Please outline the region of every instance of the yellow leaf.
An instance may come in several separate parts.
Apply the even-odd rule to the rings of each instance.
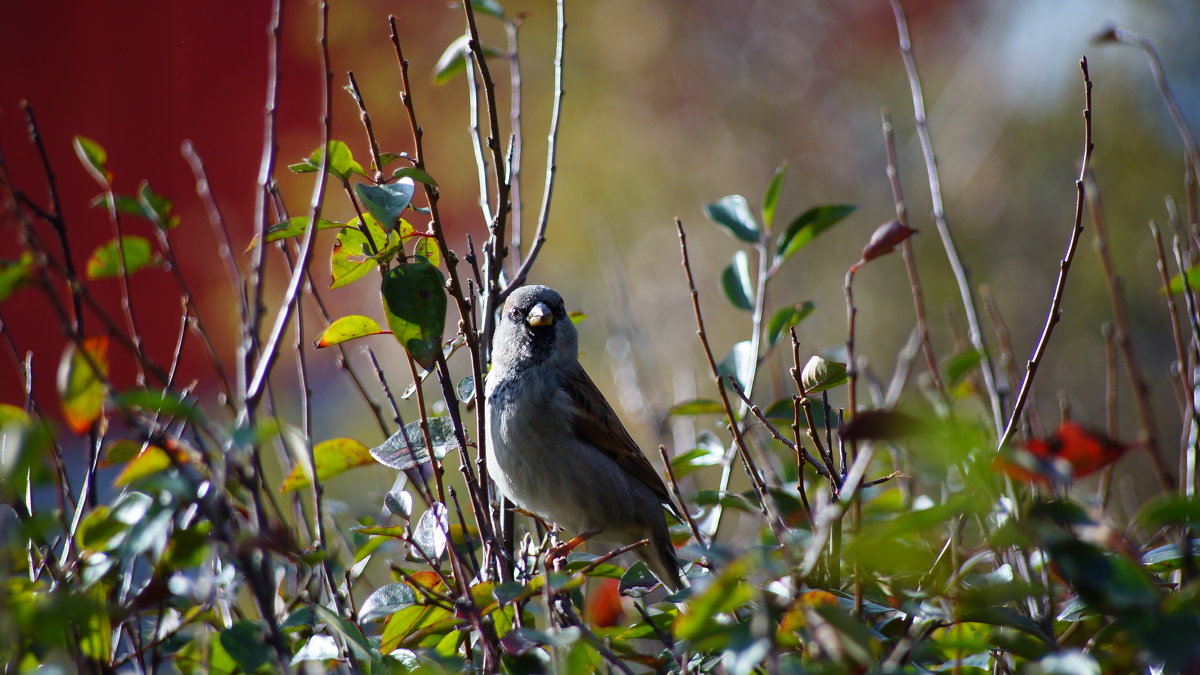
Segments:
[[[347,438],[338,438],[321,442],[313,448],[314,461],[317,478],[322,481],[355,467],[375,462],[367,447],[358,441]],[[311,478],[305,471],[302,465],[298,464],[283,482],[280,492],[285,493],[311,485]]]
[[[108,372],[107,352],[109,339],[105,335],[83,339],[83,352],[72,343],[68,345],[60,362],[58,373],[58,386],[64,418],[73,432],[80,434],[85,433],[101,415],[107,389],[106,380]]]

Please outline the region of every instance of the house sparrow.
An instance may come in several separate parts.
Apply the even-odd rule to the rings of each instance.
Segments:
[[[486,436],[489,453],[487,471],[501,493],[520,508],[578,535],[551,553],[560,557],[591,537],[616,544],[628,544],[646,538],[650,543],[633,551],[672,592],[682,588],[679,566],[663,512],[664,505],[678,517],[663,481],[621,423],[611,406],[578,362],[578,337],[559,294],[547,286],[533,285],[516,289],[506,300],[494,337],[491,368],[486,381]]]

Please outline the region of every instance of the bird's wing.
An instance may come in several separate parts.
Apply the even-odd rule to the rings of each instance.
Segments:
[[[577,364],[567,372],[563,387],[573,404],[575,434],[584,442],[596,448],[612,459],[623,469],[641,481],[678,517],[678,513],[661,478],[625,428],[610,405],[583,368]]]

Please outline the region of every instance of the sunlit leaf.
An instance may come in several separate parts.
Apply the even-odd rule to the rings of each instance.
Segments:
[[[352,315],[336,319],[333,323],[314,339],[314,347],[319,349],[341,343],[356,338],[372,335],[376,335],[385,333],[379,324],[372,318],[359,315]]]
[[[415,167],[404,167],[393,172],[393,178],[408,178],[431,186],[436,187],[437,183],[429,173]]]
[[[442,255],[439,246],[435,237],[429,236],[419,236],[414,251],[414,255],[425,258],[432,266],[437,267],[441,265]]]
[[[71,430],[79,434],[85,433],[101,415],[107,388],[105,382],[108,372],[107,352],[108,348],[108,336],[97,336],[84,339],[82,352],[72,343],[68,343],[59,365],[57,382],[64,417]]]
[[[1171,278],[1167,286],[1159,291],[1163,294],[1179,294],[1184,292],[1186,278],[1186,287],[1191,289],[1195,294],[1200,288],[1200,265],[1194,265],[1186,270],[1186,274],[1177,274]]]
[[[0,302],[2,302],[18,289],[32,281],[33,257],[30,252],[23,252],[20,258],[14,261],[0,260]]]
[[[734,253],[732,262],[723,271],[721,277],[721,285],[726,297],[736,308],[748,311],[753,309],[753,291],[749,268],[748,257],[745,251],[740,250]]]
[[[154,192],[147,180],[143,180],[139,185],[137,199],[143,215],[161,229],[166,230],[172,229],[179,224],[180,218],[172,213],[173,204],[169,199]]]
[[[327,661],[340,659],[341,655],[340,649],[333,637],[319,634],[310,637],[296,652],[289,664],[294,666],[306,661]]]
[[[786,172],[786,163],[777,168],[764,194],[762,209],[764,227],[768,232],[773,224],[775,215],[782,186],[783,179]]]
[[[307,231],[311,218],[304,216],[297,216],[270,226],[266,230],[266,242],[271,242],[300,235]],[[346,227],[347,224],[320,219],[318,219],[318,230]],[[257,233],[245,250],[246,253],[259,245],[259,237]]]
[[[810,314],[815,308],[814,303],[810,301],[805,302],[780,309],[771,318],[768,322],[767,332],[768,344],[774,346],[786,334],[789,328],[796,325]]]
[[[313,449],[313,458],[318,480],[324,481],[357,466],[373,464],[374,460],[367,447],[354,439],[346,438],[335,438],[318,443]],[[281,487],[281,492],[285,493],[309,486],[312,480],[304,471],[301,465],[297,465],[285,479]]]
[[[1141,561],[1145,568],[1156,573],[1171,572],[1182,568],[1190,562],[1193,566],[1200,557],[1200,539],[1190,539],[1190,550],[1184,549],[1178,542],[1157,547],[1143,554]]]
[[[126,272],[131,275],[143,268],[157,265],[161,262],[158,254],[154,252],[150,241],[144,237],[133,235],[126,235],[121,238],[121,244]],[[86,270],[87,278],[92,280],[119,276],[121,272],[121,260],[116,245],[116,239],[96,248],[87,262]]]
[[[372,249],[367,244],[367,238],[362,232],[356,217],[338,235],[331,253],[331,289],[343,287],[361,278],[377,267],[378,263],[372,256]],[[390,237],[378,225],[373,216],[366,214],[364,219],[376,253],[384,249]]]
[[[395,338],[418,364],[430,371],[441,349],[441,337],[444,326],[447,304],[447,299],[442,272],[426,261],[418,259],[392,268],[384,275],[381,291],[386,318]]]
[[[819,235],[851,214],[857,207],[850,205],[825,205],[811,208],[794,219],[780,237],[776,249],[776,255],[786,260],[807,245]]]
[[[384,618],[404,607],[418,603],[419,599],[417,592],[408,583],[393,583],[380,587],[373,592],[363,602],[359,609],[359,621],[364,622]]]
[[[107,155],[104,149],[95,141],[89,138],[76,135],[73,140],[73,146],[77,156],[86,169],[96,181],[106,186],[112,181],[112,174],[106,169]]]
[[[806,392],[810,394],[826,390],[840,385],[848,381],[846,364],[830,360],[814,355],[806,364],[802,371],[801,380]]]
[[[713,221],[722,227],[734,237],[744,242],[753,243],[759,241],[759,226],[751,211],[746,199],[740,195],[729,195],[713,203],[704,205],[704,213]]]
[[[345,182],[353,174],[366,175],[361,165],[354,160],[351,150],[343,141],[333,140],[328,142],[329,154],[329,162],[328,171]],[[324,161],[324,148],[317,148],[306,161],[308,168],[300,171],[293,167],[305,165],[305,161],[298,165],[288,167],[297,172],[305,172],[319,170]]]
[[[438,85],[444,84],[460,72],[464,71],[467,63],[466,56],[469,50],[469,35],[464,34],[452,42],[443,52],[436,63],[433,72],[433,84]],[[485,58],[497,57],[500,52],[482,45],[481,50]]]
[[[121,486],[126,486],[137,480],[157,473],[170,467],[172,463],[170,455],[160,447],[147,444],[133,460],[129,462],[114,480],[114,485]]]

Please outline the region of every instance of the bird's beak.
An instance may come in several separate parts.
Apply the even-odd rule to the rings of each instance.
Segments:
[[[552,311],[546,304],[539,302],[530,309],[527,319],[527,323],[531,326],[535,327],[548,326],[553,325],[554,319]]]

